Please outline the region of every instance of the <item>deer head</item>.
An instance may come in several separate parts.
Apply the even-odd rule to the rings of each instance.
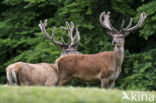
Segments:
[[[62,27],[62,25],[60,28],[67,31],[68,33],[69,41],[67,44],[62,37],[61,39],[61,42],[59,42],[54,39],[55,33],[54,34],[55,30],[55,27],[53,27],[51,36],[49,36],[49,35],[46,31],[45,27],[47,26],[47,20],[45,20],[43,24],[41,20],[39,26],[43,33],[46,37],[48,39],[53,43],[58,46],[62,53],[61,52],[61,57],[62,55],[71,54],[82,54],[76,50],[77,48],[77,46],[80,40],[80,37],[79,32],[77,27],[76,29],[76,33],[74,37],[73,36],[74,26],[73,22],[68,23],[67,21],[66,23],[67,29],[66,27]]]
[[[113,39],[112,44],[118,46],[116,47],[121,47],[119,46],[124,45],[124,39],[131,31],[135,30],[142,24],[146,17],[146,13],[144,12],[141,13],[140,18],[138,22],[135,26],[131,27],[132,23],[132,18],[130,18],[130,21],[127,27],[124,28],[125,20],[123,19],[121,26],[121,27],[120,31],[116,30],[111,24],[109,19],[110,15],[110,12],[104,13],[106,12],[102,12],[99,19],[101,25],[108,30],[107,33],[108,34],[113,37]]]

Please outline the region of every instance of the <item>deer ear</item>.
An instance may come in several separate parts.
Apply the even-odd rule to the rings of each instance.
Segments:
[[[125,32],[123,33],[124,39],[127,35],[128,37],[128,34],[131,32]]]
[[[107,34],[111,36],[113,36],[114,33],[111,31],[107,31]]]
[[[77,49],[78,45],[73,45],[72,47],[73,49]]]
[[[69,48],[65,45],[60,45],[58,46],[60,50]]]

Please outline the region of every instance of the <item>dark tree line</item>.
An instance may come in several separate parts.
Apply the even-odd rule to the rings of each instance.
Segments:
[[[60,50],[58,48],[45,38],[38,26],[40,20],[48,19],[48,27],[47,29],[50,34],[51,30],[51,26],[56,26],[56,39],[59,40],[63,36],[65,36],[65,32],[58,28],[61,26],[64,26],[66,21],[73,21],[75,25],[79,28],[81,39],[77,50],[85,54],[97,53],[102,51],[114,49],[111,43],[112,38],[107,35],[105,29],[103,29],[99,22],[99,16],[102,11],[111,11],[111,22],[115,28],[119,29],[123,18],[124,18],[127,25],[131,16],[134,18],[134,23],[137,23],[140,13],[144,11],[147,15],[146,19],[142,26],[137,30],[133,32],[126,38],[125,42],[125,56],[124,63],[122,67],[122,72],[119,78],[116,83],[116,88],[127,89],[135,89],[152,90],[156,90],[156,34],[156,1],[152,0],[1,0],[0,3],[0,83],[6,83],[5,69],[8,65],[18,61],[33,63],[45,62],[52,63],[58,58],[60,54]],[[73,82],[73,85],[81,85],[77,82]]]

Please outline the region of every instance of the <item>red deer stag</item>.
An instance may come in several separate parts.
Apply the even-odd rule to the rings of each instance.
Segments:
[[[121,71],[121,66],[123,62],[124,56],[124,38],[132,31],[136,29],[142,24],[146,17],[146,14],[141,12],[140,19],[136,25],[132,27],[131,28],[132,20],[131,18],[130,21],[129,25],[125,28],[124,27],[124,20],[123,20],[120,31],[117,31],[111,24],[109,20],[110,15],[110,11],[106,14],[105,12],[102,12],[99,19],[102,26],[108,30],[108,32],[107,32],[113,39],[112,43],[114,46],[114,50],[112,51],[105,51],[100,53],[94,54],[89,54],[75,55],[73,54],[64,56],[57,59],[56,62],[58,66],[59,73],[60,77],[59,75],[60,80],[59,81],[58,86],[64,85],[71,81],[72,79],[76,79],[85,82],[101,82],[101,87],[104,88],[112,88],[114,85],[115,81],[118,77]]]
[[[41,85],[50,86],[55,85],[58,79],[58,71],[55,64],[41,63],[37,64],[33,64],[21,62],[17,62],[17,63],[12,64],[7,67],[6,69],[6,73],[7,77],[8,85]],[[61,56],[63,55],[74,54],[81,54],[80,52],[76,51],[77,45],[80,40],[80,36],[77,27],[76,30],[76,34],[73,38],[72,32],[73,34],[74,26],[74,25],[71,21],[70,25],[67,21],[66,23],[67,27],[68,28],[62,27],[61,28],[68,31],[69,43],[65,43],[62,37],[62,43],[58,42],[59,41],[54,40],[54,27],[52,33],[52,34],[50,37],[48,33],[47,33],[45,28],[47,24],[47,20],[45,20],[43,24],[40,20],[40,22],[39,26],[42,31],[47,38],[47,39],[51,40],[51,42],[58,46],[59,46],[60,50],[62,51]],[[76,41],[75,43],[73,42]]]

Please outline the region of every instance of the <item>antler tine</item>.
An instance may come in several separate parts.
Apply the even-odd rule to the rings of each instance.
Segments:
[[[47,25],[47,21],[49,20],[45,19],[44,22],[45,28]]]
[[[54,40],[54,34],[55,36],[54,31],[55,27],[53,27],[52,31],[52,35],[50,37],[45,28],[47,25],[47,19],[45,19],[43,24],[41,20],[39,26],[43,33],[46,37],[48,39],[54,43],[56,45],[63,45],[63,44],[58,42]]]
[[[51,39],[51,41],[56,45],[60,45],[58,46],[63,45],[65,44],[57,42],[54,38],[55,34],[54,31],[55,33],[55,25],[52,30]]]
[[[62,26],[60,28],[64,30],[68,30],[69,29]]]
[[[67,45],[69,46],[73,44],[73,33],[74,25],[71,21],[70,24],[68,24],[70,23],[66,21],[67,28],[66,29],[68,32],[68,36],[70,39],[69,43]]]
[[[68,35],[71,37],[73,36],[74,25],[73,22],[70,22],[70,24],[67,22],[66,22],[69,33]]]
[[[46,37],[47,39],[51,40],[51,38],[47,32],[46,32],[45,28],[47,24],[47,20],[44,21],[44,23],[42,23],[41,19],[40,22],[39,26],[43,33]]]
[[[68,22],[66,21],[67,28],[62,26],[60,26],[61,29],[69,31],[69,29],[70,27]]]
[[[74,25],[72,22],[69,24],[69,22],[66,21],[66,26],[67,26],[67,28],[62,26],[60,28],[67,31],[68,32],[68,37],[70,38],[70,40],[68,44],[65,45],[70,46],[71,44],[73,44],[73,37],[72,37],[73,35],[72,34],[73,33]],[[65,43],[64,40],[61,41]],[[70,26],[70,25],[72,25]],[[63,38],[62,38],[63,39]]]
[[[71,26],[71,29],[73,35],[74,26],[74,23],[72,22],[70,22]]]
[[[78,45],[76,44],[80,41],[80,37],[78,29],[76,27],[76,34],[73,38],[74,24],[73,22],[68,23],[70,22],[66,22],[66,24],[67,28],[61,26],[62,29],[67,30],[68,34],[68,36],[70,40],[68,44],[65,44],[69,47],[70,47],[74,45]],[[77,36],[77,40],[74,44],[74,42],[76,39]],[[65,43],[63,39],[62,37],[62,42],[64,42]]]
[[[121,26],[121,30],[123,30],[125,24],[125,20],[123,18]]]
[[[132,24],[133,18],[130,18],[130,21],[128,25],[125,29],[126,31]]]
[[[62,43],[65,44],[66,44],[63,38],[61,38]]]
[[[71,28],[69,28],[70,32],[69,33],[70,41],[71,41],[69,45],[70,46],[72,46],[74,44],[74,40],[73,36],[74,26],[73,22],[70,22],[71,27],[70,25],[69,27]]]
[[[60,28],[64,30],[68,31],[68,28],[66,28],[62,26]],[[63,38],[61,38],[61,41],[64,43],[62,44],[66,44]]]
[[[105,23],[105,21],[103,21],[104,16],[106,21],[106,18],[109,18],[109,14],[107,13],[108,14],[107,16],[105,12],[102,12],[100,15],[99,20],[101,25],[105,28],[109,30],[112,30],[109,25],[108,27]]]
[[[140,14],[140,18],[137,24],[134,26],[130,28],[130,27],[125,30],[128,31],[128,32],[136,29],[141,25],[146,18],[146,14],[147,13],[143,12]]]
[[[110,15],[110,12],[107,12],[107,14],[104,12],[103,11],[100,15],[99,22],[100,20],[100,23],[102,26],[110,31],[112,31],[117,32],[117,31],[111,24],[109,19]],[[104,17],[104,21],[103,19]]]
[[[80,41],[80,36],[78,28],[76,28],[76,35],[74,36],[74,40],[75,42],[77,36],[77,41],[73,44],[74,46],[78,44]]]
[[[77,27],[76,29],[76,33],[74,37],[73,36],[74,27],[74,23],[72,22],[70,22],[70,25],[69,27],[69,22],[68,25],[69,28],[70,26],[69,30],[70,30],[69,37],[70,35],[70,41],[69,46],[73,46],[78,44],[80,40],[80,37],[79,32]],[[76,39],[77,36],[77,40],[74,44],[74,42]]]

